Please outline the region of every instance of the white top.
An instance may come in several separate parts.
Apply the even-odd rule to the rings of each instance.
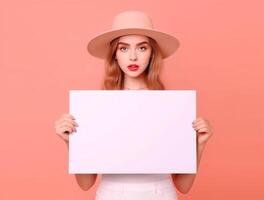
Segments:
[[[171,178],[171,175],[169,174],[102,174],[102,180],[114,182],[131,183],[148,182],[153,182]]]

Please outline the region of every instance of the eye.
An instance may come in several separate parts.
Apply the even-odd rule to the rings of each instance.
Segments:
[[[139,48],[141,49],[140,50],[144,51],[148,48],[143,46]]]
[[[122,47],[118,48],[122,51],[126,51],[123,49],[128,49],[125,47]]]

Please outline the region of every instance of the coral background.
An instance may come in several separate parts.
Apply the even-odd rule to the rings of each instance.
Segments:
[[[1,126],[0,149],[0,200],[25,199],[29,200],[64,199],[94,199],[97,186],[100,182],[100,177],[90,191],[82,191],[77,184],[74,176],[68,174],[68,153],[64,142],[55,134],[54,123],[62,114],[68,112],[68,90],[73,89],[99,89],[103,74],[103,61],[93,57],[86,52],[86,44],[92,36],[111,28],[112,19],[118,13],[125,10],[141,10],[150,15],[156,28],[174,35],[179,38],[181,45],[177,53],[166,59],[161,78],[168,89],[197,89],[197,115],[208,119],[214,127],[214,134],[208,143],[202,157],[200,168],[190,193],[184,195],[179,193],[180,200],[191,199],[202,200],[206,199],[245,200],[249,199],[260,200],[264,199],[263,183],[264,177],[264,137],[263,118],[264,105],[264,50],[264,26],[263,1],[213,0],[190,1],[166,0],[160,1],[146,0],[142,1],[120,0],[105,1],[65,0],[1,0],[0,5],[0,121]]]

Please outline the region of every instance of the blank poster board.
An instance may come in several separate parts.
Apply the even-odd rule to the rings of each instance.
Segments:
[[[108,173],[117,174],[124,173],[128,174],[139,173],[149,174],[174,173],[196,173],[196,133],[192,126],[192,122],[196,119],[196,90],[69,90],[70,102],[70,113],[75,117],[78,124],[77,131],[70,135],[69,140],[69,174],[88,173]]]

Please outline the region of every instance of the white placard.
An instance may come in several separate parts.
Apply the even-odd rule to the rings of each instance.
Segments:
[[[69,142],[69,174],[88,173],[114,173],[118,174],[123,173],[135,174],[142,173],[146,174],[161,173],[196,173],[196,133],[192,126],[192,122],[196,119],[196,90],[70,90],[70,113],[75,117],[78,124],[77,132],[70,135]]]

